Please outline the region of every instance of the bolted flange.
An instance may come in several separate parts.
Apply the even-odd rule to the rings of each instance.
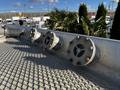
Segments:
[[[96,48],[94,43],[90,38],[82,36],[77,36],[76,38],[71,41],[70,42],[67,52],[70,57],[70,61],[71,61],[73,65],[82,66],[88,65],[88,64],[92,62],[95,56],[96,52]]]
[[[43,39],[43,43],[42,44],[43,48],[45,48],[49,50],[54,49],[56,46],[57,48],[57,46],[60,42],[60,40],[58,36],[55,36],[57,35],[53,32],[48,31],[45,35]],[[58,48],[59,48],[59,47],[58,46]]]
[[[40,35],[42,34],[38,32],[36,28],[32,28],[31,30],[31,34],[30,35],[32,43],[36,42],[42,35]]]

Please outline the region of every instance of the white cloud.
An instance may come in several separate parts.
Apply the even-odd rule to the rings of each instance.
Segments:
[[[19,7],[23,5],[19,2],[17,2],[16,1],[15,6]]]
[[[26,7],[28,5],[25,3],[17,2],[13,5],[16,7]]]
[[[48,0],[49,3],[57,3],[59,1],[57,0]]]
[[[46,0],[44,0],[28,0],[31,2],[42,2]]]
[[[35,7],[31,6],[30,6],[31,9]]]
[[[30,0],[28,1],[33,3],[34,2],[38,2],[42,3],[42,4],[46,2],[52,3],[56,3],[60,0]]]
[[[102,3],[105,5],[108,3],[104,2]]]
[[[13,13],[18,12],[16,11],[9,11]]]
[[[87,5],[88,10],[91,11],[92,9],[91,5]]]

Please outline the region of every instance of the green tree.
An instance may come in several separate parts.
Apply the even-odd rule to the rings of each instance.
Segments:
[[[80,26],[80,30],[84,30],[82,31],[83,33],[81,34],[90,35],[90,30],[88,24],[86,22],[84,17],[81,17],[80,24],[79,22]]]
[[[119,0],[117,8],[115,14],[112,27],[110,34],[110,38],[113,39],[115,39],[120,40],[120,0]]]
[[[104,5],[103,3],[99,5],[98,8],[97,13],[95,18],[95,22],[96,21],[102,17],[104,18],[104,22],[105,21],[107,12],[107,10]]]
[[[65,17],[66,17],[66,11],[63,10],[59,11],[59,10],[55,8],[55,9],[48,14],[50,17],[50,19],[46,21],[46,26],[51,29],[62,28],[61,26],[63,22]]]
[[[48,28],[62,31],[75,33],[78,32],[78,28],[77,15],[75,12],[67,12],[63,10],[61,10],[55,9],[49,13],[50,19],[46,21],[46,25]]]
[[[102,17],[98,19],[98,20],[91,24],[91,28],[92,30],[91,29],[92,33],[91,35],[99,37],[106,37],[106,32],[104,28],[103,30],[104,22],[104,18]]]
[[[93,32],[94,35],[95,36],[102,37],[106,37],[106,28],[107,24],[106,26],[106,20],[107,10],[104,5],[103,3],[99,5],[98,8],[95,19],[95,23],[93,23],[92,27],[93,25],[92,29],[93,27],[93,31],[94,33]]]
[[[79,22],[81,22],[81,20],[83,17],[85,21],[89,26],[90,22],[88,16],[87,6],[84,4],[80,4],[79,11]]]
[[[64,17],[63,25],[61,26],[63,26],[65,31],[68,32],[72,32],[73,33],[77,32],[76,28],[77,29],[78,22],[77,21],[77,17],[76,13],[72,12],[68,12],[66,15],[65,19]]]
[[[79,32],[83,32],[80,34],[83,34],[90,35],[90,31],[88,30],[90,30],[89,25],[90,27],[90,21],[88,17],[88,15],[87,6],[84,4],[80,4],[79,11],[79,19],[80,29],[81,31]]]

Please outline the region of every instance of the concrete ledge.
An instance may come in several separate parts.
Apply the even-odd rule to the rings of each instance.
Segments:
[[[82,36],[87,37],[91,39],[92,39],[95,44],[97,48],[96,58],[95,58],[94,62],[87,66],[87,68],[102,75],[106,75],[104,76],[108,77],[113,80],[119,82],[120,85],[120,57],[119,59],[120,55],[120,41],[116,40],[111,40],[109,39],[96,37],[88,36],[77,34],[62,32],[51,30],[45,30],[39,29],[38,31],[41,33],[45,34],[46,32],[51,31],[53,32],[63,40],[63,44],[61,49],[57,51],[51,50],[53,53],[59,56],[68,60],[69,59],[68,56],[67,52],[70,41],[71,41],[77,36]],[[2,39],[3,41],[6,39]]]
[[[89,69],[91,69],[91,70],[96,72],[102,75],[104,75],[110,78],[115,81],[119,81],[120,83],[120,57],[119,59],[120,53],[120,41],[116,40],[114,40],[103,38],[88,36],[78,34],[68,33],[56,31],[50,30],[45,30],[39,29],[41,30],[37,30],[40,32],[45,33],[48,31],[51,31],[56,33],[56,35],[62,38],[63,38],[64,42],[63,40],[64,44],[61,50],[57,51],[51,51],[53,52],[57,55],[62,57],[66,59],[68,59],[67,51],[69,44],[69,42],[75,38],[75,37],[79,35],[79,36],[83,36],[91,38],[94,42],[97,48],[97,55],[94,61],[94,63],[92,63],[86,67]]]

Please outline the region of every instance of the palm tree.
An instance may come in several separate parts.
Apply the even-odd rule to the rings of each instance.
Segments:
[[[102,37],[106,37],[106,32],[104,27],[103,29],[103,27],[105,23],[104,24],[104,19],[105,18],[101,17],[96,21],[94,21],[96,22],[91,25],[92,32],[93,30],[92,35],[95,36]]]
[[[47,19],[46,26],[49,27],[50,29],[54,29],[67,32],[77,32],[77,25],[78,25],[77,21],[77,17],[76,13],[72,12],[66,12],[65,10],[61,10],[55,9],[49,13],[50,17],[50,18],[48,21]]]

